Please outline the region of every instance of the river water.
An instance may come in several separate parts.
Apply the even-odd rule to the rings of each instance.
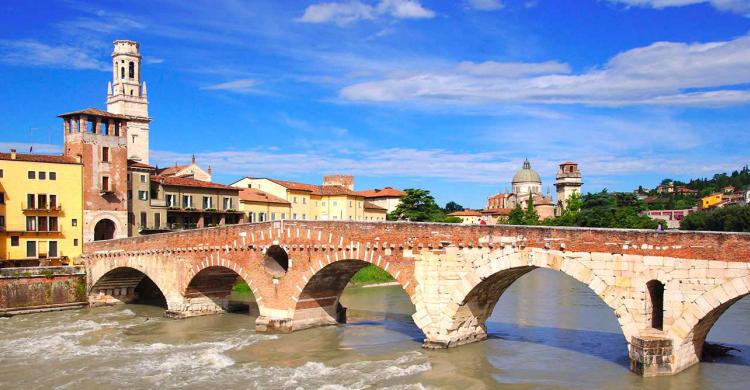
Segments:
[[[137,388],[164,388],[185,387],[205,389],[254,388],[272,389],[321,388],[465,389],[506,388],[661,389],[750,388],[750,300],[741,300],[725,313],[709,335],[710,340],[739,347],[744,351],[712,363],[703,363],[673,377],[643,378],[629,372],[626,344],[612,312],[587,287],[557,272],[539,269],[521,278],[502,296],[487,326],[492,337],[486,341],[447,350],[422,350],[421,333],[410,318],[414,309],[401,287],[347,288],[342,302],[348,307],[348,325],[313,329],[285,335],[255,334],[252,314],[229,314],[177,320],[163,318],[163,308],[141,305],[128,305],[0,318],[0,388],[15,389],[53,388],[70,389]]]

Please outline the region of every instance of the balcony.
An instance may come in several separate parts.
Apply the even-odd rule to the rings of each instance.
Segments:
[[[54,214],[59,213],[63,211],[62,204],[48,205],[35,205],[29,206],[25,204],[22,204],[22,209],[24,213],[29,212],[39,213]]]
[[[195,223],[172,223],[167,225],[170,225],[168,226],[169,230],[182,230],[197,229],[199,224]]]

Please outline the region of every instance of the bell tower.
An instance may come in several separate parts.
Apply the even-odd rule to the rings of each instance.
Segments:
[[[556,176],[555,186],[557,191],[557,210],[558,216],[567,206],[568,198],[574,193],[581,194],[582,176],[577,163],[573,162],[566,162],[559,165],[559,169]]]
[[[113,81],[108,83],[107,98],[107,111],[114,114],[125,115],[128,119],[129,125],[127,142],[128,152],[128,158],[148,164],[149,160],[149,124],[151,119],[148,115],[148,104],[146,82],[141,80],[141,56],[139,43],[127,40],[115,40],[112,54],[113,72]]]

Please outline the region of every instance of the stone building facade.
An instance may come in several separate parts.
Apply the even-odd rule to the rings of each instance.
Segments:
[[[81,161],[83,165],[83,241],[87,242],[103,239],[123,238],[128,236],[127,221],[127,151],[128,117],[91,108],[83,110],[59,115],[64,120],[64,155]]]

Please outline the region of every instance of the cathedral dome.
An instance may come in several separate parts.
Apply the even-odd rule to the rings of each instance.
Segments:
[[[541,179],[539,174],[534,170],[530,167],[530,163],[527,158],[523,163],[523,167],[513,176],[512,183],[527,183],[532,182],[541,184]]]

